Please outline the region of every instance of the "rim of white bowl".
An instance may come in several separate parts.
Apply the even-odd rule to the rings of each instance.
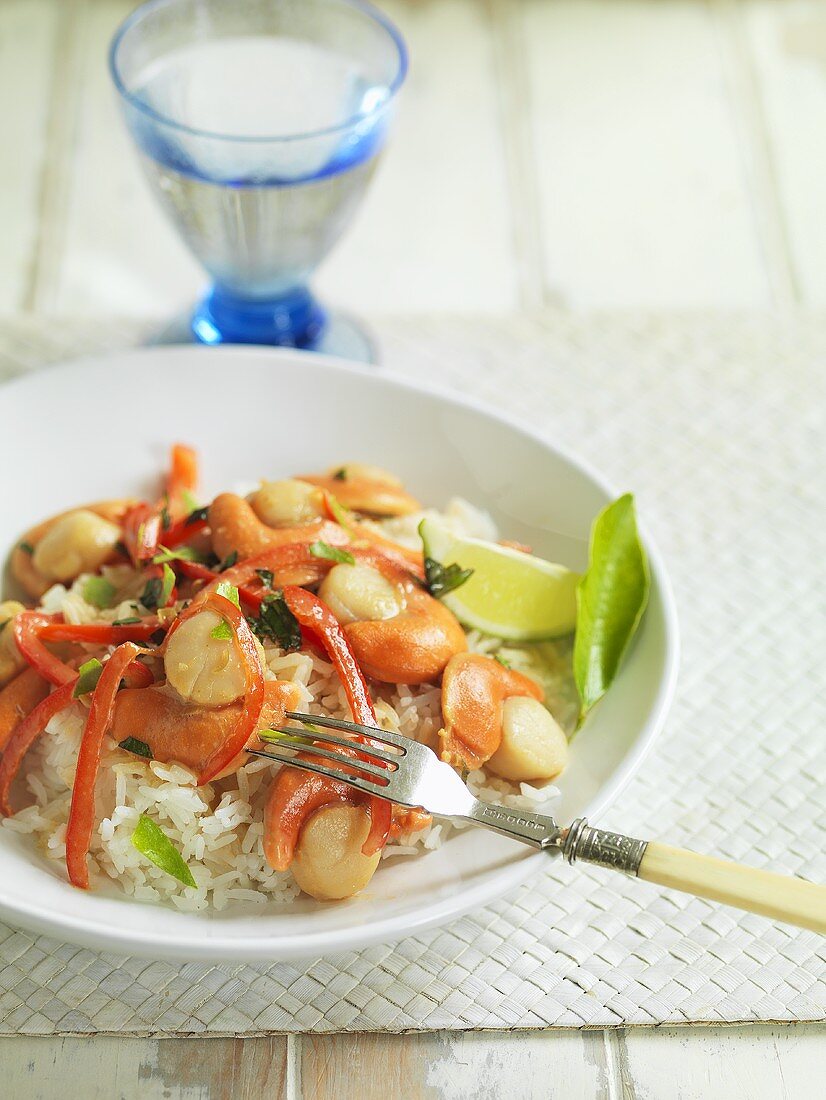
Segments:
[[[426,931],[508,894],[535,874],[548,859],[547,853],[537,852],[495,872],[484,881],[413,916],[392,915],[370,924],[347,929],[245,939],[243,943],[212,931],[208,937],[194,941],[158,933],[120,932],[109,923],[90,918],[45,916],[29,904],[9,904],[0,897],[0,916],[37,932],[69,938],[72,942],[101,951],[180,961],[300,961],[384,943],[391,944]],[[564,446],[553,443],[512,415],[493,409],[480,400],[427,383],[415,382],[386,368],[360,364],[317,353],[256,346],[228,345],[209,347],[178,345],[124,349],[50,365],[2,384],[2,392],[55,372],[83,371],[111,358],[186,357],[194,353],[214,359],[230,356],[258,360],[270,370],[273,358],[314,364],[337,372],[373,379],[465,409],[504,424],[556,453],[610,496],[616,496],[618,489],[586,460]],[[587,804],[581,814],[593,822],[613,804],[644,761],[663,726],[674,695],[679,667],[679,627],[673,591],[658,548],[642,521],[639,528],[649,559],[652,580],[661,600],[665,648],[662,678],[647,717],[631,749],[597,797]]]

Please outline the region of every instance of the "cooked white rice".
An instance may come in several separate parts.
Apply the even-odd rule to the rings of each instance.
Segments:
[[[263,806],[275,766],[254,757],[234,775],[199,789],[189,768],[130,756],[108,739],[102,757],[97,790],[97,813],[90,853],[92,878],[109,879],[136,900],[169,903],[182,910],[224,909],[231,904],[288,905],[300,893],[291,873],[272,871],[263,854]],[[65,874],[65,834],[78,748],[87,711],[81,702],[57,715],[27,757],[22,776],[34,803],[3,822],[5,828],[32,835],[43,854]],[[568,642],[518,649],[472,632],[467,639],[471,649],[489,653],[500,652],[515,666],[543,681],[548,705],[563,728],[571,729],[576,713]],[[302,710],[350,718],[344,691],[332,665],[314,653],[285,653],[269,644],[265,648],[270,676],[302,686]],[[434,685],[383,687],[374,689],[377,718],[383,727],[432,745],[441,726],[440,689]],[[131,837],[142,813],[155,820],[189,865],[198,888],[188,888],[152,864],[132,845]],[[507,783],[480,770],[467,776],[469,788],[482,800],[522,809],[548,809],[557,793],[556,788]],[[110,621],[133,613],[128,597],[116,608],[101,612],[81,599],[82,578],[69,590],[57,584],[45,596],[42,603],[50,612],[62,611],[69,622]],[[390,842],[383,858],[418,854],[440,847],[454,827],[440,820],[427,828]],[[488,516],[458,500],[443,513],[457,529],[491,538],[495,533]],[[401,541],[418,517],[385,525]]]

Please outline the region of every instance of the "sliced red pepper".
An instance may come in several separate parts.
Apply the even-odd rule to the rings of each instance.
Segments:
[[[130,666],[145,651],[132,642],[126,642],[117,648],[104,666],[98,683],[91,696],[91,706],[80,744],[66,834],[66,858],[69,880],[76,887],[88,890],[89,880],[87,860],[95,818],[95,788],[104,738],[111,724],[117,692],[121,681]]]
[[[77,676],[76,672],[73,679],[59,687],[39,703],[17,726],[5,746],[0,762],[0,815],[9,816],[13,813],[9,801],[9,791],[27,751],[44,730],[53,716],[73,702],[73,693]]]
[[[268,570],[273,573],[275,585],[279,585],[279,576],[288,571],[306,567],[308,571],[307,584],[321,579],[335,563],[317,557],[310,552],[311,543],[295,543],[272,548],[259,555],[240,562],[220,574],[201,564],[179,560],[172,563],[179,573],[192,579],[205,580],[212,590],[219,583],[227,583],[237,588],[241,599],[256,611],[267,593],[262,587],[251,588],[249,583],[259,584],[258,570]],[[197,597],[199,603],[207,591],[206,587]]]
[[[344,688],[354,721],[364,725],[377,726],[377,720],[366,681],[340,624],[328,607],[318,597],[304,589],[293,586],[283,588],[285,602],[302,627],[312,632],[318,639],[336,669]],[[385,799],[369,796],[371,824],[369,832],[362,849],[365,855],[371,855],[385,846],[390,830],[393,805]],[[338,801],[337,785],[330,787],[331,801]],[[336,783],[321,777],[316,777],[330,783]],[[369,739],[359,739],[369,744]]]
[[[157,554],[161,533],[161,513],[146,502],[142,502],[130,508],[124,516],[122,523],[122,535],[124,544],[133,563],[137,565],[150,560]]]
[[[160,539],[163,546],[169,549],[177,548],[204,530],[209,527],[207,519],[196,519],[191,521],[186,517],[175,522],[166,530],[161,532]]]
[[[353,721],[366,725],[377,725],[376,718],[366,681],[339,622],[323,601],[305,589],[287,585],[283,590],[285,602],[301,626],[311,631],[318,639],[334,665],[342,682],[353,717]]]
[[[106,645],[117,645],[127,641],[143,642],[147,640],[158,630],[163,628],[159,619],[154,618],[143,620],[139,623],[116,625],[99,623],[87,624],[70,624],[63,622],[47,622],[37,631],[41,640],[56,642],[73,642]]]
[[[51,684],[59,686],[75,679],[77,675],[76,671],[49,651],[41,640],[41,632],[47,627],[58,622],[58,618],[33,611],[18,613],[13,622],[14,637],[18,648],[28,663],[32,667]]]

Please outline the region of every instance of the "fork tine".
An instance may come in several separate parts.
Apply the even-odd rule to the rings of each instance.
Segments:
[[[387,777],[392,769],[376,765],[368,761],[357,760],[346,757],[340,753],[325,749],[316,744],[308,744],[307,746],[291,745],[282,745],[278,747],[295,751],[308,752],[341,764],[346,764],[372,776]],[[347,742],[342,739],[335,739],[335,743],[345,744],[349,746],[359,745],[359,743],[351,741]],[[323,743],[328,740],[325,734],[314,735],[314,739]],[[291,727],[282,727],[278,732],[289,734],[294,732]],[[267,745],[278,744],[262,738]],[[369,752],[369,747],[365,746],[364,752],[366,756]],[[362,751],[360,744],[358,751]],[[377,756],[376,759],[384,759]]]
[[[341,782],[370,794],[379,796],[390,801],[397,801],[388,792],[388,788],[382,786],[369,780],[303,759],[288,755],[274,747],[274,751],[266,751],[255,749],[247,749],[249,754],[290,766],[310,771]]]
[[[390,732],[378,727],[369,726],[325,716],[313,715],[300,712],[286,711],[286,717],[304,723],[315,724],[327,728],[344,730],[391,744],[407,752],[409,740],[401,735]]]
[[[328,742],[350,748],[356,748],[361,752],[388,763],[398,763],[405,753],[386,752],[383,748],[372,745],[365,745],[355,740],[351,737],[341,736],[325,732],[318,732],[298,730],[294,727],[280,726],[282,727],[271,727],[277,732],[292,736],[299,736]],[[329,727],[324,723],[325,729],[330,728],[337,729],[337,725]],[[314,722],[317,716],[312,716]],[[370,727],[362,727],[366,730]]]

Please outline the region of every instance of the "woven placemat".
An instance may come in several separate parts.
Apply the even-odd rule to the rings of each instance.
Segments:
[[[495,321],[409,320],[378,325],[384,360],[398,372],[474,394],[523,418],[555,440],[574,447],[638,494],[640,507],[662,549],[675,585],[682,625],[683,657],[678,697],[662,739],[604,825],[826,882],[826,423],[826,321],[816,318],[548,316]],[[234,1033],[293,1031],[580,1027],[664,1023],[826,1020],[826,947],[820,937],[610,874],[549,861],[547,873],[499,903],[422,937],[317,961],[311,965],[181,965],[102,955],[0,925],[0,1032]],[[51,325],[33,318],[0,325],[0,373],[7,376],[56,360],[137,342],[150,330],[147,324],[61,320]]]

